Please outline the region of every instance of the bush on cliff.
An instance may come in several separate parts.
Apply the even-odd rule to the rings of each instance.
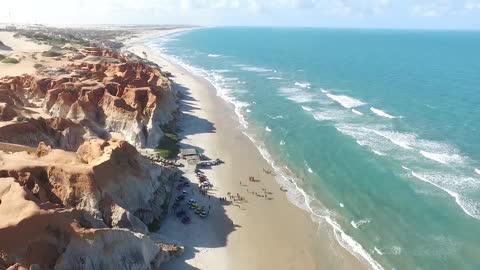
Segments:
[[[161,157],[169,159],[176,157],[179,151],[179,148],[178,143],[179,139],[177,135],[174,133],[170,131],[166,131],[157,148],[156,151]]]
[[[3,56],[5,55],[0,54],[0,60],[2,60],[7,57]]]
[[[63,55],[60,53],[55,51],[49,50],[50,51],[46,51],[42,52],[42,56],[47,57],[57,57]]]
[[[8,58],[4,58],[1,62],[3,63],[12,64],[16,64],[20,62],[18,59],[7,57]]]

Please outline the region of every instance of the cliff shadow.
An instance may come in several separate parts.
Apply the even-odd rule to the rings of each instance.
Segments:
[[[195,115],[195,111],[201,110],[195,105],[198,101],[191,96],[188,88],[180,84],[174,83],[174,88],[178,91],[180,100],[179,109],[181,113],[180,116],[180,122],[179,126],[181,130],[179,133],[180,138],[182,139],[189,135],[199,134],[206,133],[215,133],[216,130],[213,123],[206,119]]]
[[[195,174],[183,175],[188,179],[189,187],[182,187],[181,184],[186,182],[181,180],[175,182],[173,195],[168,214],[158,232],[162,235],[168,235],[168,239],[174,239],[176,243],[184,246],[184,253],[178,258],[174,258],[169,262],[162,265],[162,269],[200,269],[190,265],[187,261],[192,259],[197,255],[208,251],[213,248],[225,247],[227,244],[227,239],[229,234],[241,226],[234,224],[233,220],[229,218],[226,212],[225,206],[230,205],[231,201],[220,199],[227,198],[227,194],[214,188],[205,192],[201,192]],[[204,208],[209,213],[207,217],[203,218],[196,214],[188,202],[190,199],[194,199],[199,206]],[[181,221],[184,216],[188,216],[192,222],[186,225]],[[176,198],[181,195],[186,197],[178,203],[178,206],[174,207]],[[178,216],[181,211],[185,211],[184,215]]]

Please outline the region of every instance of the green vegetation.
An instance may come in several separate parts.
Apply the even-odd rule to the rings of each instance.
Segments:
[[[6,57],[8,58],[4,58],[4,59],[0,61],[3,63],[12,64],[16,64],[20,62],[20,61],[14,58]]]
[[[147,226],[149,231],[152,232],[157,232],[160,228],[162,221],[159,219],[155,218],[152,223],[148,224],[148,226]]]
[[[37,69],[39,69],[43,67],[43,65],[38,63],[36,63],[35,65],[34,63],[34,68]]]
[[[0,54],[0,60],[2,60],[7,57],[3,56],[5,55]]]
[[[176,157],[179,151],[179,147],[178,145],[179,139],[177,135],[172,131],[170,130],[166,130],[164,134],[164,136],[161,140],[157,148],[156,149],[156,153],[160,155],[161,157],[169,159]]]
[[[172,195],[171,193],[167,193],[167,195],[163,205],[162,206],[162,210],[161,216],[156,217],[152,222],[153,223],[148,224],[148,230],[151,232],[156,232],[159,230],[162,223],[168,212],[169,204],[172,197]]]
[[[47,57],[57,57],[62,55],[61,53],[51,50],[47,51],[42,52],[42,56]]]

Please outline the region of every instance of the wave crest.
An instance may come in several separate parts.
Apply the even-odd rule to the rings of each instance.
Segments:
[[[365,104],[365,103],[361,101],[351,97],[344,95],[334,95],[330,93],[326,93],[326,96],[340,104],[342,106],[349,109],[360,106]]]

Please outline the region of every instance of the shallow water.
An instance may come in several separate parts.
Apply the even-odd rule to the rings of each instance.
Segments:
[[[342,245],[377,269],[480,269],[480,121],[480,53],[480,32],[354,30],[239,28],[210,28],[195,30],[149,40],[148,45],[209,80],[216,86],[219,95],[233,104],[245,132],[274,164],[279,172],[279,181],[290,187],[290,201],[311,212],[314,219],[329,225]]]

